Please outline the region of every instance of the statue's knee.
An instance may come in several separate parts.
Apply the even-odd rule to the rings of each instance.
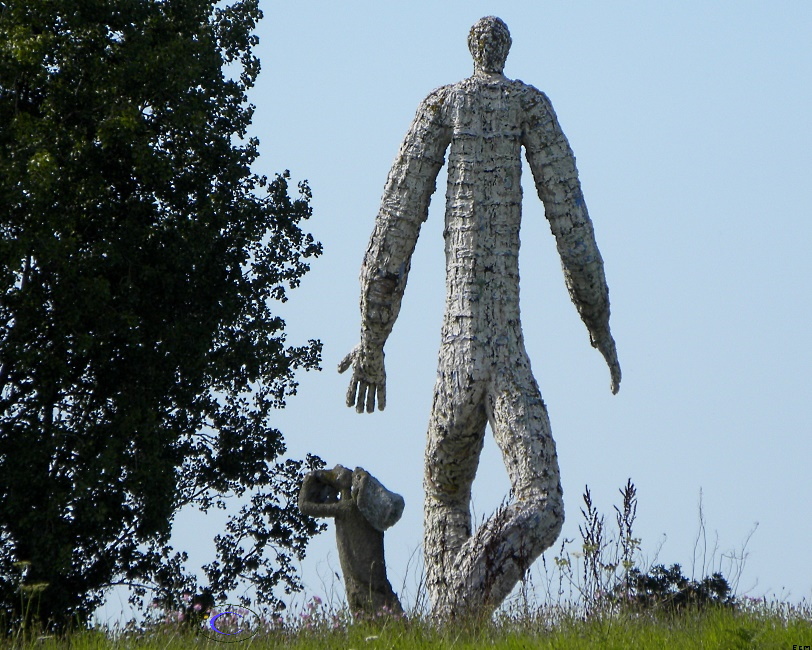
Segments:
[[[553,543],[560,533],[564,522],[564,508],[562,494],[556,490],[548,494],[537,492],[530,498],[525,500],[526,510],[533,513],[531,521],[540,545],[546,548]]]
[[[560,532],[564,522],[564,509],[563,496],[560,489],[556,490],[552,490],[547,496],[547,503],[546,507],[550,514],[551,519],[555,522],[556,537]]]
[[[563,527],[565,517],[563,500],[559,494],[551,507],[551,512],[553,513],[554,523],[553,531],[554,530],[553,542],[558,537]]]

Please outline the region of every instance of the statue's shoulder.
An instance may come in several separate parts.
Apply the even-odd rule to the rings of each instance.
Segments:
[[[428,94],[426,99],[433,98],[431,97],[438,98],[447,96],[456,84],[447,84],[436,88]]]
[[[454,84],[447,84],[434,89],[425,98],[422,103],[423,105],[427,105],[443,103],[448,99],[449,95],[453,92]]]
[[[418,109],[418,115],[425,114],[430,115],[433,121],[441,120],[450,95],[454,85],[449,84],[436,88],[429,93],[421,103]]]
[[[540,106],[547,110],[552,107],[549,99],[545,93],[533,86],[517,79],[511,81],[512,90],[512,94],[517,97],[524,109],[530,111]]]

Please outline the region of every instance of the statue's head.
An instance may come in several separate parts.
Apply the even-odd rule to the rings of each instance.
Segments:
[[[489,16],[481,19],[475,23],[469,31],[468,40],[468,46],[474,61],[476,71],[496,73],[502,73],[512,41],[507,25],[500,18]]]

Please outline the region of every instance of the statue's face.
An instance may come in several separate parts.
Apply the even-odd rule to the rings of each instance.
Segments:
[[[512,41],[508,28],[502,20],[492,16],[481,19],[471,27],[468,37],[468,46],[474,60],[476,70],[495,73],[502,73]]]

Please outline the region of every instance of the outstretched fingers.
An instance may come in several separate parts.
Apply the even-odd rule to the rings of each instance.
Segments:
[[[362,355],[361,348],[358,346],[345,356],[338,366],[339,373],[343,373],[352,366],[353,370],[352,377],[346,395],[345,402],[348,407],[354,407],[358,413],[372,413],[375,409],[376,398],[379,410],[384,410],[386,403],[385,376],[382,364],[382,354],[380,361],[381,368],[378,373],[369,373],[364,370],[364,359],[370,359]],[[369,381],[377,377],[382,374],[383,379],[379,381]],[[373,368],[375,362],[373,356]]]
[[[354,374],[349,385],[346,395],[345,403],[349,407],[355,406],[356,412],[361,413],[365,411],[371,414],[374,410],[376,390],[381,391],[377,386],[359,378],[357,374]]]
[[[364,413],[367,388],[367,383],[363,380],[359,382],[359,386],[357,395],[357,399],[355,405],[355,409],[357,413]]]
[[[346,405],[350,407],[354,406],[356,402],[356,391],[360,392],[359,389],[359,385],[361,382],[354,376],[351,381],[346,395]]]
[[[364,411],[371,413],[374,411],[374,405],[375,385],[362,380],[358,384],[357,396],[355,402],[356,413],[364,413]]]
[[[375,409],[376,399],[377,397],[378,409],[383,411],[386,403],[385,386],[383,386],[361,380],[354,380],[349,389],[346,402],[349,407],[355,406],[356,413],[373,413]]]
[[[367,384],[366,407],[366,412],[370,413],[374,412],[375,405],[375,401],[376,387],[374,384]]]

